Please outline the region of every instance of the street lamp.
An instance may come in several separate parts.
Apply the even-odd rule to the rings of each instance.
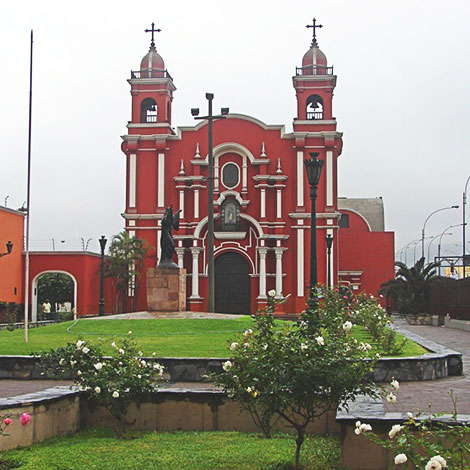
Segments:
[[[311,232],[310,255],[310,300],[313,300],[313,290],[317,283],[317,261],[316,238],[316,205],[317,191],[322,169],[324,162],[323,160],[318,160],[319,152],[310,152],[310,159],[305,159],[304,163],[310,188],[311,210]]]
[[[0,253],[0,257],[2,257],[11,254],[13,247],[13,243],[10,241],[9,240],[6,244],[6,249],[7,249],[6,253]]]
[[[99,240],[99,242],[101,250],[101,259],[100,282],[100,289],[99,312],[99,316],[104,316],[104,308],[105,304],[104,295],[104,254],[107,241],[107,240],[103,234]]]
[[[463,278],[467,277],[466,276],[466,201],[467,187],[470,180],[470,176],[469,176],[466,181],[465,188],[463,194],[463,199],[462,203],[463,209],[463,224],[462,222],[463,230],[463,254],[462,258],[463,272]]]
[[[421,243],[422,247],[422,258],[425,258],[424,244],[425,234],[425,227],[427,222],[431,216],[441,211],[452,209],[456,209],[460,207],[457,205],[453,205],[453,206],[441,208],[431,213],[426,219],[423,226],[422,231]]]
[[[213,160],[213,121],[226,118],[229,113],[229,108],[221,108],[221,114],[214,116],[212,110],[212,102],[214,97],[214,93],[206,93],[206,98],[208,101],[208,116],[199,116],[199,108],[191,108],[191,115],[197,120],[208,120],[208,216],[207,239],[208,278],[207,301],[208,312],[215,312],[214,304],[215,292],[214,269],[214,227],[213,198],[214,163]]]
[[[325,239],[327,248],[327,287],[330,288],[331,286],[331,268],[330,270],[331,264],[331,251],[333,240],[333,236],[329,234],[328,234]]]

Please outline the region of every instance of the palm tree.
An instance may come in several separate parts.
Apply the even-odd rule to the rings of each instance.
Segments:
[[[421,257],[411,269],[402,262],[395,262],[397,268],[395,278],[385,282],[381,286],[379,292],[388,298],[392,298],[396,306],[401,313],[417,314],[426,312],[427,308],[427,300],[429,289],[440,277],[436,273],[437,263],[431,263],[425,264],[425,258]]]
[[[109,256],[105,268],[105,276],[112,278],[113,290],[116,289],[114,311],[121,313],[127,309],[127,299],[130,298],[130,310],[135,312],[141,276],[144,265],[144,258],[151,247],[145,246],[145,241],[136,237],[130,237],[126,231],[124,231],[114,236],[109,248]]]

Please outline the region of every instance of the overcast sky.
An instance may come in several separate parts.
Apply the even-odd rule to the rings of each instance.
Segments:
[[[177,87],[173,103],[173,126],[193,125],[190,107],[206,108],[205,91],[215,92],[215,107],[228,106],[232,112],[254,116],[269,124],[285,124],[289,132],[297,107],[291,78],[310,44],[312,32],[304,27],[315,16],[324,27],[318,33],[319,44],[338,77],[333,107],[340,131],[344,132],[344,147],[339,163],[339,195],[350,197],[384,197],[386,229],[395,232],[396,249],[420,237],[424,219],[436,209],[462,203],[462,195],[470,170],[470,92],[470,61],[468,32],[469,0],[397,0],[390,2],[371,0],[319,0],[315,1],[239,0],[234,2],[202,0],[144,1],[12,1],[2,8],[0,23],[1,98],[0,204],[18,209],[26,198],[26,181],[30,29],[34,29],[33,142],[31,222],[31,248],[52,250],[52,238],[57,248],[82,249],[82,240],[92,239],[88,248],[98,251],[99,235],[113,236],[123,228],[125,169],[120,136],[125,134],[131,106],[128,79],[148,50],[150,37],[142,31],[154,21],[161,30],[155,42]],[[450,225],[462,223],[462,208],[435,214],[426,225],[426,235],[437,235]],[[461,253],[462,231],[460,226],[445,237],[447,254]],[[413,257],[413,250],[408,250],[408,260]]]

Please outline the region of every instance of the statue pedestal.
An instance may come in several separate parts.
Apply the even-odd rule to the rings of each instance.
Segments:
[[[146,276],[147,294],[147,307],[148,311],[166,311],[170,312],[186,310],[186,270],[181,268],[148,268]]]

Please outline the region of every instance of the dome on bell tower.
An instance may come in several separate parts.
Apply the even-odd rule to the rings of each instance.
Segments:
[[[310,48],[304,55],[302,61],[302,67],[308,67],[314,65],[322,66],[327,67],[327,59],[324,53],[320,49],[316,41],[312,43]]]
[[[158,54],[156,50],[155,45],[151,45],[148,53],[144,57],[141,62],[140,69],[141,72],[148,71],[165,71],[165,66],[162,57]]]

